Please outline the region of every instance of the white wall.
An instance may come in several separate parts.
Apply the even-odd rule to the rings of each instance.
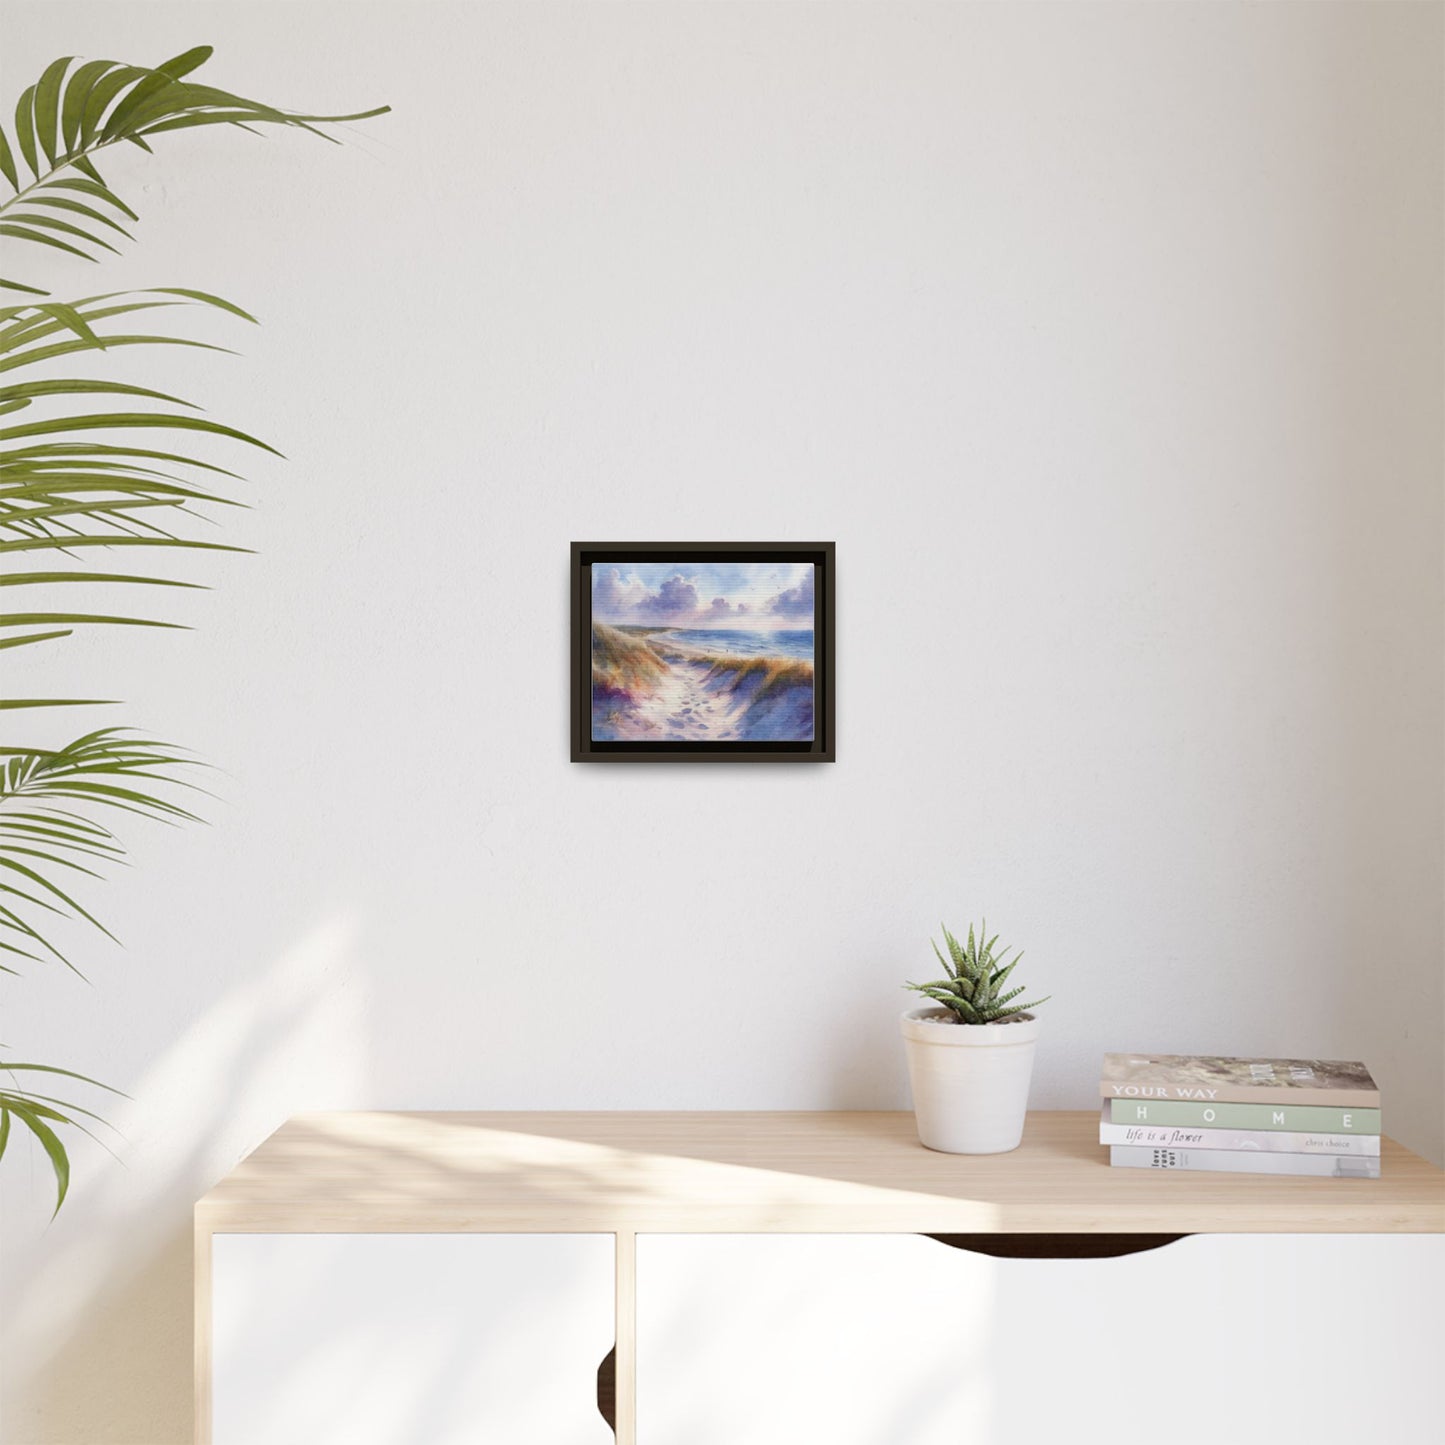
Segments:
[[[80,1148],[74,1199],[48,1229],[43,1161],[4,1163],[5,1439],[17,1445],[180,1445],[189,1432],[189,1204],[290,1112],[310,1107],[904,1107],[907,1093],[895,1019],[937,924],[986,911],[1050,993],[1035,1105],[1086,1107],[1107,1048],[1366,1057],[1382,1083],[1391,1133],[1442,1158],[1442,8],[1438,5],[279,5],[247,4],[8,4],[0,100],[66,52],[151,62],[209,40],[214,82],[297,108],[395,106],[336,150],[299,136],[183,135],[111,169],[142,215],[141,240],[102,284],[199,284],[255,309],[263,329],[215,328],[243,359],[131,358],[127,374],[177,388],[273,441],[291,460],[250,465],[256,509],[225,524],[257,557],[201,566],[218,590],[177,605],[199,630],[80,643],[26,675],[130,700],[108,714],[189,743],[225,770],[210,829],[137,834],[138,868],[93,897],[127,942],[124,953],[84,943],[93,988],[52,972],[5,985],[4,1043],[123,1086],[121,1165]],[[836,538],[839,594],[839,762],[816,768],[584,768],[566,761],[566,546],[574,537]],[[57,287],[100,289],[76,264]]]

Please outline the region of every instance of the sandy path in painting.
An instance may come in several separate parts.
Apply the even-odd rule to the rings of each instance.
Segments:
[[[714,653],[676,646],[668,638],[594,623],[592,654],[592,733],[594,740],[700,743],[772,740],[807,741],[813,737],[813,669],[810,661],[794,658]]]
[[[712,667],[708,662],[672,661],[652,692],[634,703],[625,728],[619,730],[619,736],[683,741],[706,740],[734,740],[738,737],[729,700],[706,692],[703,683]]]

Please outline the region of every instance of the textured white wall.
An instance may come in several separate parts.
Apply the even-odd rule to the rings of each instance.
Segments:
[[[32,664],[31,677],[130,700],[112,715],[188,743],[226,770],[212,828],[140,836],[136,871],[93,896],[129,947],[84,952],[94,987],[45,972],[4,988],[4,1043],[125,1087],[123,1167],[80,1148],[73,1202],[48,1229],[43,1162],[5,1161],[5,1439],[17,1445],[177,1445],[189,1437],[189,1204],[291,1111],[316,1107],[902,1107],[899,981],[927,969],[929,930],[981,911],[1027,950],[1029,981],[1051,993],[1034,1103],[1087,1106],[1101,1052],[1125,1047],[1366,1057],[1382,1082],[1391,1132],[1442,1157],[1442,8],[1438,5],[516,6],[8,3],[1,96],[7,103],[60,53],[154,61],[207,40],[214,82],[295,107],[395,106],[338,150],[299,136],[181,135],[111,168],[142,216],[140,241],[101,284],[198,284],[254,308],[265,326],[213,328],[243,359],[131,357],[126,368],[274,441],[291,460],[252,464],[254,511],[227,519],[226,535],[260,555],[199,568],[218,588],[177,605],[196,633],[106,637]],[[810,769],[582,768],[566,762],[566,544],[605,537],[836,538],[839,592],[839,763]],[[56,285],[97,289],[78,263]]]

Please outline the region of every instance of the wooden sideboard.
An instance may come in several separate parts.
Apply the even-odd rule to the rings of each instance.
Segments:
[[[845,1281],[850,1254],[838,1235],[897,1238],[868,1267],[904,1292],[840,1330],[833,1355],[927,1348],[923,1328],[950,1319],[954,1302],[998,1287],[989,1257],[1015,1258],[998,1321],[1028,1304],[1040,1327],[1073,1307],[1036,1294],[1064,1273],[1038,1261],[1069,1260],[1068,1288],[1099,1288],[1085,1271],[1112,1268],[1108,1291],[1138,1292],[1123,1316],[1120,1366],[1144,1408],[1157,1409],[1147,1377],[1164,1368],[1127,1323],[1140,1311],[1190,1310],[1234,1270],[1219,1302],[1245,1340],[1256,1310],[1278,1310],[1318,1285],[1345,1315],[1367,1309],[1372,1320],[1334,1319],[1334,1334],[1379,1332],[1380,1290],[1438,1314],[1445,1269],[1445,1175],[1387,1138],[1378,1181],[1110,1169],[1094,1112],[1032,1113],[1020,1149],[995,1156],[950,1156],[922,1149],[908,1113],[341,1113],[300,1116],[283,1125],[195,1206],[196,1445],[288,1445],[319,1428],[283,1423],[305,1407],[327,1411],[324,1390],[343,1391],[374,1439],[421,1440],[374,1423],[412,1389],[439,1413],[438,1383],[407,1385],[401,1374],[446,1340],[453,1371],[497,1348],[497,1373],[475,1385],[488,1401],[526,1374],[525,1331],[593,1353],[588,1381],[610,1345],[604,1408],[622,1445],[712,1440],[725,1404],[694,1427],[679,1422],[687,1404],[666,1382],[686,1380],[685,1349],[732,1356],[736,1370],[766,1365],[768,1318],[755,1332],[688,1344],[693,1330],[726,1324],[729,1280],[761,1297],[776,1286],[771,1315],[797,1307],[799,1327],[779,1335],[784,1353],[846,1311],[846,1287],[823,1314],[818,1280]],[[399,1333],[371,1344],[387,1367],[347,1365],[340,1344],[328,1355],[329,1319],[352,1325],[373,1306]],[[557,1441],[613,1439],[591,1398],[579,1417],[553,1383],[558,1423],[541,1424]],[[328,1384],[320,1366],[266,1400],[273,1374],[308,1351],[352,1384]],[[656,1428],[638,1429],[639,1335],[648,1342],[643,1376],[657,1382]],[[545,1296],[550,1258],[567,1259],[551,1324],[541,1303],[522,1305],[530,1279]],[[662,1298],[697,1301],[700,1318],[663,1320]],[[810,1246],[755,1246],[721,1237],[808,1236]],[[1402,1433],[1434,1406],[1415,1380]],[[1178,1236],[1210,1236],[1206,1253],[1154,1248]],[[486,1257],[436,1236],[494,1236]],[[420,1271],[437,1279],[437,1306],[425,1289],[406,1303]],[[539,1375],[557,1383],[578,1376],[576,1360]],[[898,1445],[934,1439],[922,1423],[897,1436]],[[762,1421],[738,1445],[774,1439]],[[799,1355],[787,1377],[804,1380],[810,1365]],[[643,1256],[644,1305],[639,1326],[639,1247]],[[1378,1374],[1395,1357],[1386,1349],[1369,1369]],[[1297,1331],[1320,1313],[1301,1304]],[[870,1316],[890,1320],[868,1343]],[[689,1388],[701,1400],[709,1384],[700,1374]],[[1252,1408],[1275,1410],[1275,1396],[1259,1396]],[[1087,1344],[1087,1319],[1067,1337]],[[488,1308],[506,1323],[486,1334]],[[381,1236],[431,1237],[414,1245]],[[451,1439],[438,1423],[429,1439]]]

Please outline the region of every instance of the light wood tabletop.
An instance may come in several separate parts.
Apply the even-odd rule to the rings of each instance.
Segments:
[[[1098,1112],[1033,1112],[1020,1149],[996,1156],[954,1156],[927,1151],[918,1143],[911,1114],[902,1112],[699,1112],[437,1113],[376,1112],[301,1115],[287,1122],[196,1205],[196,1229],[207,1232],[575,1231],[660,1232],[1176,1233],[1445,1232],[1445,1174],[1392,1140],[1382,1141],[1382,1178],[1367,1180],[1113,1169],[1098,1138]]]
[[[297,1116],[278,1130],[197,1203],[195,1214],[196,1445],[211,1439],[212,1246],[214,1235],[232,1233],[510,1232],[609,1233],[615,1236],[615,1342],[612,1363],[613,1416],[618,1445],[632,1445],[636,1426],[636,1239],[648,1233],[807,1232],[1013,1236],[995,1243],[1010,1252],[1028,1252],[1023,1236],[1074,1236],[1061,1252],[1112,1251],[1116,1242],[1080,1236],[1127,1236],[1122,1248],[1150,1247],[1138,1237],[1188,1234],[1445,1233],[1445,1174],[1392,1140],[1382,1141],[1382,1178],[1369,1180],[1113,1169],[1098,1138],[1099,1114],[1081,1111],[1031,1113],[1020,1149],[996,1156],[957,1156],[931,1152],[919,1144],[910,1112],[329,1113]],[[992,1253],[992,1240],[969,1245]]]

